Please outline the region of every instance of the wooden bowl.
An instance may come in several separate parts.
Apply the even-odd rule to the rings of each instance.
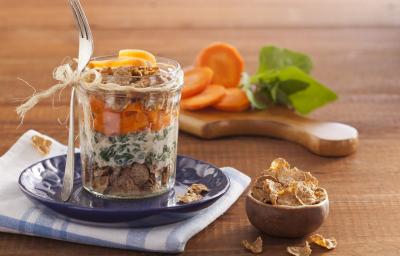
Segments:
[[[303,237],[311,234],[319,228],[327,217],[329,212],[329,203],[328,194],[325,200],[315,205],[295,206],[273,205],[260,202],[252,197],[251,192],[249,192],[246,199],[246,210],[249,221],[257,228],[268,235],[282,237],[294,238]]]

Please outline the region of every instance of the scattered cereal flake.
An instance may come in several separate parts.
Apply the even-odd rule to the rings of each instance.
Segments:
[[[190,191],[196,194],[200,194],[204,192],[208,192],[209,190],[207,186],[203,184],[193,183],[195,184],[193,184],[189,187],[188,191]]]
[[[203,196],[202,195],[190,192],[188,192],[182,196],[178,196],[178,201],[184,203],[190,203],[196,201],[197,201],[203,198]]]
[[[263,249],[262,247],[263,243],[262,239],[259,235],[256,240],[253,242],[252,243],[246,240],[244,240],[242,241],[242,245],[248,250],[253,253],[256,254],[262,253]]]
[[[309,244],[307,240],[304,246],[296,247],[298,246],[288,246],[287,248],[287,252],[292,255],[297,256],[307,256],[311,255],[312,250],[311,249]]]
[[[31,139],[33,145],[41,154],[45,155],[49,154],[51,145],[52,145],[52,141],[40,136],[34,135]]]
[[[335,238],[334,237],[330,238],[324,238],[322,235],[318,234],[313,234],[315,235],[311,235],[308,240],[312,243],[314,243],[320,246],[329,250],[336,248],[337,244],[337,242]]]

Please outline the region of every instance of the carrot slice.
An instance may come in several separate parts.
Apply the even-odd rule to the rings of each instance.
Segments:
[[[94,60],[89,62],[88,67],[91,68],[105,68],[109,67],[113,68],[114,67],[133,66],[146,66],[146,60],[141,58],[135,58],[131,57],[133,58],[126,58],[107,60]]]
[[[148,110],[147,115],[149,119],[149,123],[151,124],[151,130],[154,131],[158,131],[163,128],[168,126],[171,122],[173,117],[173,113],[165,111],[159,110],[155,110],[153,111],[149,111]]]
[[[224,97],[219,101],[215,104],[214,103],[213,108],[224,111],[231,112],[240,112],[245,110],[249,108],[250,104],[245,92],[242,90],[238,88],[228,88]]]
[[[220,84],[226,87],[237,87],[240,81],[241,75],[244,69],[244,63],[243,59],[240,54],[236,48],[226,43],[218,42],[210,45],[201,51],[197,57],[196,65],[200,67],[207,67],[211,68],[214,72],[212,83],[215,84]]]
[[[151,65],[156,66],[157,62],[155,56],[149,52],[144,50],[134,49],[124,49],[119,51],[119,57],[131,57],[143,59],[149,62]]]
[[[183,109],[192,110],[197,110],[205,108],[214,104],[221,100],[222,98],[225,94],[226,89],[221,85],[217,85],[213,84],[206,87],[207,88],[200,93],[190,98],[185,99],[181,101],[181,106]]]
[[[199,93],[204,90],[211,81],[212,80],[213,72],[210,68],[206,67],[197,67],[199,68],[195,68],[185,71],[184,74],[184,86],[183,86],[181,94],[183,99],[186,98],[190,97]]]

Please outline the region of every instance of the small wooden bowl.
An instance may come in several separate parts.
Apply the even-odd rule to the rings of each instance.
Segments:
[[[329,213],[329,203],[328,194],[325,200],[315,205],[295,206],[273,205],[263,203],[258,201],[252,197],[251,192],[249,192],[246,199],[246,210],[249,221],[257,228],[268,235],[282,237],[294,238],[303,237],[311,234],[319,228],[327,217]]]

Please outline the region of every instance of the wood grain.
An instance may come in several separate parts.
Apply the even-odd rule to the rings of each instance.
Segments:
[[[206,109],[199,111],[180,111],[179,124],[180,130],[204,139],[212,139],[229,136],[252,135],[267,136],[282,139],[300,144],[312,152],[320,156],[333,157],[346,156],[355,152],[358,145],[358,132],[355,128],[348,125],[336,122],[324,122],[300,115],[286,108],[280,107],[275,107],[260,111],[251,110],[249,111],[232,113],[210,109]]]
[[[329,192],[331,204],[330,215],[319,232],[328,236],[335,236],[340,245],[328,255],[400,255],[400,187],[398,183],[400,176],[400,120],[399,116],[400,102],[399,78],[400,62],[400,27],[399,2],[388,0],[305,0],[193,1],[81,0],[94,27],[96,55],[109,54],[121,48],[142,48],[177,59],[184,66],[191,64],[196,53],[211,41],[227,41],[238,47],[246,61],[246,70],[253,72],[257,67],[258,49],[265,44],[275,44],[305,52],[312,56],[315,64],[313,74],[336,91],[340,97],[338,101],[312,113],[311,117],[323,120],[333,120],[349,124],[357,128],[360,134],[360,145],[357,153],[345,158],[322,158],[306,151],[303,147],[279,140],[261,137],[234,137],[212,140],[202,140],[181,132],[179,139],[179,152],[222,166],[233,166],[254,177],[276,157],[284,157],[298,167],[312,171]],[[40,90],[52,85],[51,71],[66,56],[75,56],[77,49],[76,31],[66,1],[40,0],[6,1],[0,0],[0,134],[1,138],[0,153],[4,153],[26,129],[35,129],[54,137],[65,143],[68,130],[57,122],[57,117],[66,118],[68,91],[60,103],[56,102],[59,109],[52,109],[49,101],[40,104],[26,118],[24,125],[17,130],[19,122],[15,114],[16,99],[30,95],[33,91],[15,78],[22,77]],[[241,239],[253,239],[260,234],[248,221],[245,213],[243,196],[228,212],[188,242],[185,255],[242,255],[246,253],[240,245]],[[9,234],[0,234],[0,255],[142,255],[136,252],[75,244],[46,239]],[[265,255],[286,255],[285,246],[302,242],[263,236]],[[315,256],[324,252],[316,250]]]

